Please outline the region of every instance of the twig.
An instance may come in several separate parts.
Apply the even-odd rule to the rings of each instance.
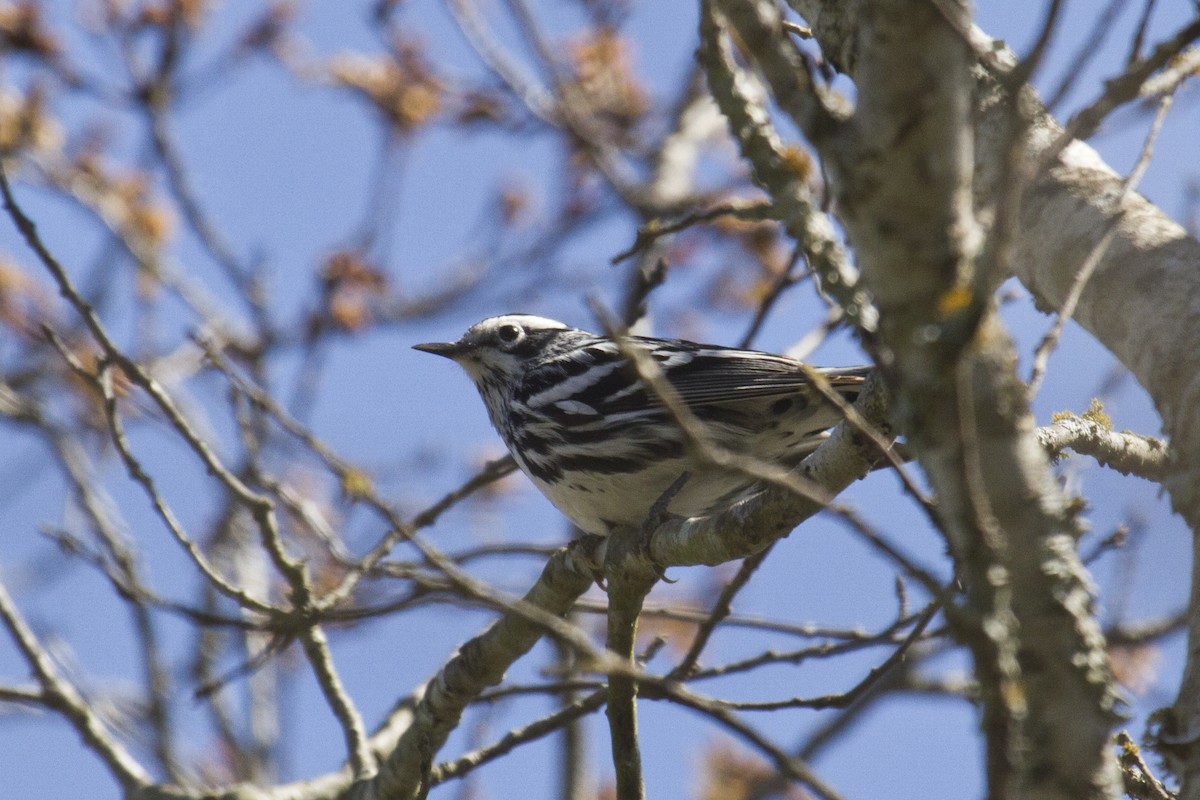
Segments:
[[[533,114],[543,121],[556,127],[561,124],[554,96],[537,82],[522,66],[509,56],[490,35],[489,27],[481,18],[477,9],[465,0],[448,0],[447,6],[460,30],[491,72],[501,79]]]
[[[347,692],[334,666],[327,639],[321,626],[317,624],[312,624],[302,629],[299,638],[325,698],[341,727],[349,755],[350,766],[356,778],[370,777],[376,772],[376,761],[374,753],[369,746],[365,727],[360,713]]]
[[[1123,647],[1138,647],[1186,629],[1189,612],[1184,608],[1158,619],[1133,623],[1119,623],[1106,627],[1103,634],[1110,646]]]
[[[693,671],[687,680],[699,681],[747,672],[768,664],[781,664],[798,665],[809,659],[830,658],[874,648],[900,644],[905,640],[897,635],[899,631],[922,618],[918,616],[899,617],[885,629],[868,638],[821,644],[786,652],[767,651],[755,656],[699,670]],[[939,635],[940,631],[932,631],[929,636]]]
[[[787,88],[775,91],[779,102],[814,142],[833,140],[844,121],[845,113],[813,80],[806,61],[791,41],[777,35],[782,19],[773,25],[771,20],[758,19],[754,13],[760,4],[750,4],[730,10],[716,0],[701,2],[701,46],[698,54],[714,98],[729,122],[730,129],[744,157],[751,165],[753,180],[769,193],[778,218],[804,252],[810,267],[820,280],[820,290],[835,299],[852,322],[868,332],[876,326],[877,314],[860,284],[857,269],[852,265],[828,215],[822,212],[807,183],[808,163],[802,152],[786,148],[771,121],[763,85],[756,76],[741,67],[732,50],[730,31],[734,28],[754,58],[768,57]],[[734,16],[744,29],[734,24]]]
[[[481,694],[476,700],[476,704],[487,703],[493,703],[514,696],[543,695],[562,695],[569,692],[577,692],[583,690],[595,690],[604,688],[603,682],[597,679],[576,678],[533,684],[510,684]],[[555,665],[552,669],[557,673],[562,669],[561,665]]]
[[[403,539],[412,542],[426,559],[440,568],[462,575],[448,560],[416,536],[416,531],[433,524],[443,512],[478,489],[516,471],[515,461],[509,456],[488,463],[477,475],[407,522],[376,493],[365,473],[339,456],[278,404],[269,394],[236,372],[212,342],[204,337],[196,337],[196,341],[205,351],[212,364],[254,403],[269,413],[283,429],[320,458],[345,486],[353,487],[353,493],[362,499],[389,522],[390,529],[337,585],[325,593],[318,602],[319,608],[330,608],[349,598],[360,581]]]
[[[1044,378],[1050,355],[1056,347],[1066,323],[1073,316],[1084,291],[1115,237],[1120,223],[1124,219],[1126,206],[1125,201],[1140,181],[1149,165],[1152,156],[1154,143],[1160,132],[1167,113],[1172,104],[1173,94],[1167,93],[1160,100],[1158,110],[1143,144],[1138,160],[1128,176],[1122,183],[1121,190],[1114,202],[1114,207],[1120,210],[1106,221],[1106,229],[1103,235],[1093,246],[1080,266],[1070,287],[1057,313],[1054,323],[1036,348],[1029,384],[1028,392],[1031,397],[1036,395]]]
[[[936,600],[927,606],[918,619],[917,623],[909,634],[883,663],[872,667],[864,678],[847,692],[814,698],[795,698],[787,700],[762,702],[726,702],[727,707],[738,710],[769,711],[791,708],[823,709],[830,708],[845,708],[856,702],[876,686],[882,677],[905,657],[914,644],[918,640],[933,617],[941,609],[941,602]]]
[[[630,278],[630,285],[623,303],[622,319],[627,326],[632,327],[646,316],[648,298],[651,292],[663,284],[668,274],[668,265],[666,259],[659,257],[652,258],[646,253],[633,267]]]
[[[1156,0],[1145,0],[1142,13],[1139,19],[1134,35],[1131,40],[1130,51],[1126,61],[1127,65],[1135,63],[1139,57],[1156,4]]]
[[[806,268],[796,272],[797,265],[803,262],[804,249],[798,244],[793,249],[792,256],[786,269],[781,271],[767,293],[759,303],[748,329],[739,342],[739,347],[748,348],[752,345],[768,315],[785,291],[796,285],[805,278],[811,276],[811,272]],[[840,308],[836,316],[840,319]]]
[[[241,663],[219,675],[201,680],[192,694],[196,699],[206,699],[214,696],[222,689],[234,681],[253,674],[264,667],[277,655],[289,646],[294,641],[294,636],[277,633],[266,641],[257,652],[253,653]]]
[[[168,185],[175,197],[185,218],[204,248],[222,269],[232,284],[242,290],[241,294],[248,303],[254,306],[254,294],[247,290],[249,277],[229,243],[224,240],[220,231],[205,212],[190,182],[185,164],[170,133],[162,104],[146,101],[142,107],[146,114],[154,147],[165,169]],[[255,308],[256,313],[261,316],[262,308]]]
[[[1146,98],[1177,92],[1185,81],[1196,77],[1200,69],[1200,47],[1193,47],[1188,48],[1172,59],[1167,67],[1145,81],[1139,91],[1140,96]]]
[[[890,464],[897,474],[905,490],[920,506],[935,529],[941,530],[942,525],[937,515],[937,510],[933,502],[916,483],[908,473],[903,461],[894,449],[892,440],[875,426],[867,422],[860,413],[837,392],[833,389],[827,377],[807,364],[803,364],[802,368],[810,382],[828,402],[837,407],[848,424],[873,443],[882,458]]]
[[[33,687],[11,686],[2,685],[0,689],[0,703],[12,703],[32,706],[40,708],[45,707],[49,702],[45,692]]]
[[[1168,792],[1165,787],[1153,774],[1142,756],[1138,747],[1126,731],[1122,730],[1116,736],[1116,742],[1121,747],[1120,762],[1126,790],[1129,796],[1141,800],[1176,800],[1175,796]]]
[[[90,372],[69,350],[53,330],[47,327],[44,332],[50,342],[74,373],[83,380],[101,397],[109,433],[130,477],[143,488],[155,511],[175,540],[180,544],[204,577],[222,594],[234,600],[241,607],[268,615],[277,609],[270,603],[255,597],[223,576],[209,560],[199,546],[186,532],[170,507],[159,492],[153,477],[148,474],[129,448],[111,387],[111,367],[103,367],[100,376]]]
[[[1200,36],[1200,20],[1192,20],[1169,39],[1162,42],[1145,58],[1131,65],[1120,75],[1106,81],[1104,91],[1097,98],[1074,114],[1050,147],[1039,153],[1038,163],[1032,174],[1041,175],[1051,166],[1061,153],[1073,140],[1089,138],[1108,115],[1119,106],[1137,97],[1154,74],[1168,66],[1175,57]]]
[[[812,29],[798,24],[788,20],[783,20],[784,29],[802,39],[813,39],[813,34]]]
[[[784,775],[805,785],[817,796],[826,800],[839,800],[840,794],[831,786],[822,780],[803,760],[785,753],[719,703],[692,693],[678,683],[666,682],[659,687],[663,697],[704,714],[763,752]]]
[[[722,620],[723,625],[785,634],[789,636],[859,642],[875,639],[879,634],[856,627],[849,628],[820,626],[812,623],[791,623],[759,617],[731,614]],[[648,603],[643,606],[642,618],[652,617],[692,623],[699,625],[709,618],[711,612]],[[576,606],[576,610],[591,613],[605,613],[607,606],[584,597]]]
[[[437,765],[430,770],[429,781],[431,785],[437,785],[451,779],[462,777],[476,768],[507,754],[519,746],[539,739],[597,710],[604,705],[608,691],[601,687],[577,701],[523,727],[512,730],[496,742],[454,759]]]
[[[731,611],[732,601],[766,559],[774,545],[772,544],[762,551],[743,560],[737,574],[725,585],[708,615],[698,628],[687,652],[669,674],[670,679],[685,679],[691,676],[695,669],[700,656],[718,625],[728,617]]]
[[[1128,0],[1110,0],[1107,6],[1097,13],[1090,32],[1084,39],[1078,49],[1066,62],[1069,66],[1067,72],[1055,90],[1051,92],[1045,104],[1048,109],[1056,109],[1074,86],[1094,57],[1102,51],[1102,44],[1106,36],[1114,30],[1114,19]],[[1022,75],[1021,82],[1029,81],[1031,74]],[[1016,86],[1017,81],[1010,78],[1010,87]],[[1057,9],[1061,4],[1055,3],[1056,11],[1054,16],[1057,17]]]
[[[0,162],[0,192],[3,196],[4,206],[28,245],[54,278],[60,293],[72,306],[83,320],[106,357],[122,370],[130,380],[150,396],[176,430],[204,464],[206,468],[258,517],[270,514],[273,508],[270,499],[253,491],[239,478],[227,469],[212,449],[196,432],[180,411],[165,389],[142,367],[117,347],[92,307],[78,292],[65,270],[45,246],[37,232],[35,224],[24,214],[13,196],[6,172]]]
[[[1135,475],[1153,481],[1159,481],[1166,474],[1170,455],[1167,444],[1161,440],[1129,432],[1115,432],[1111,427],[1096,420],[1074,415],[1059,415],[1052,424],[1037,429],[1037,440],[1053,456],[1068,448],[1094,458],[1101,464],[1126,475]]]
[[[74,686],[61,675],[48,654],[17,609],[4,584],[0,581],[0,618],[41,686],[40,700],[43,704],[60,712],[75,729],[85,744],[105,762],[128,794],[151,784],[151,778],[144,769],[124,747],[118,742]],[[31,693],[27,699],[34,699]]]
[[[749,203],[731,201],[710,209],[689,214],[674,222],[664,223],[659,220],[652,220],[638,228],[634,242],[629,248],[611,257],[610,262],[615,265],[636,255],[664,236],[679,232],[695,225],[727,216],[746,221],[762,221],[775,219],[773,204],[759,202]]]

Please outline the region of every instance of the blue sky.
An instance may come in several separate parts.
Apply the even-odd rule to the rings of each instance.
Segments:
[[[241,256],[269,263],[272,303],[281,319],[301,319],[312,303],[316,262],[359,236],[370,183],[383,168],[396,180],[389,227],[376,252],[393,286],[417,294],[434,289],[493,244],[485,224],[497,190],[512,181],[528,188],[536,210],[555,207],[560,145],[543,133],[521,139],[433,128],[389,156],[370,108],[342,91],[297,80],[276,65],[259,60],[234,81],[207,88],[175,122],[198,193]],[[615,212],[567,248],[557,268],[568,280],[544,283],[514,270],[462,307],[433,321],[399,325],[327,346],[311,426],[332,448],[368,470],[388,496],[406,510],[417,510],[461,481],[480,458],[501,452],[470,382],[452,365],[408,349],[414,342],[453,338],[480,316],[523,309],[587,326],[593,322],[584,298],[593,293],[615,304],[621,277],[607,261],[633,241],[637,220]],[[105,583],[83,566],[65,564],[38,528],[64,523],[63,487],[30,437],[0,426],[0,573],[42,635],[69,648],[68,660],[99,689],[119,690],[139,682],[127,624]],[[820,774],[850,797],[977,797],[984,786],[975,712],[962,701],[911,696],[884,701],[816,762]],[[833,519],[822,517],[805,524],[782,544],[738,601],[737,609],[796,622],[875,628],[894,614],[893,570]],[[1088,496],[1092,539],[1133,518],[1141,524],[1128,551],[1097,563],[1103,619],[1158,616],[1182,605],[1187,597],[1189,544],[1185,528],[1152,486],[1076,459],[1065,465],[1072,489]],[[332,635],[337,664],[369,725],[491,618],[482,612],[434,606]],[[14,797],[61,798],[116,798],[117,788],[65,724],[46,715],[0,717],[0,771]],[[428,535],[450,550],[473,543],[516,540],[562,541],[565,526],[556,512],[521,479],[498,503],[469,503],[444,517]],[[725,737],[686,711],[645,701],[642,705],[649,796],[672,799],[694,796],[702,746]],[[634,65],[661,104],[693,59],[696,10],[692,0],[630,2]],[[283,723],[289,743],[285,778],[302,778],[334,767],[343,759],[341,737],[306,669],[293,671]],[[1182,222],[1187,181],[1194,181],[1200,109],[1194,87],[1177,98],[1141,191]],[[1061,409],[1084,410],[1114,366],[1111,358],[1083,330],[1070,326],[1034,406],[1039,422]],[[943,546],[916,510],[899,498],[895,480],[881,473],[851,488],[846,496],[872,523],[946,574]],[[142,426],[132,439],[190,525],[199,529],[215,514],[201,466],[183,456],[162,427]],[[704,684],[702,690],[737,697],[823,694],[852,686],[881,655],[774,668],[756,681]],[[695,313],[708,264],[669,281],[651,305],[661,334],[690,334],[731,344],[749,324],[745,312]],[[300,4],[299,25],[311,64],[351,51],[379,52],[365,2]],[[155,583],[186,593],[196,579],[137,491],[111,461],[106,483],[144,549]],[[53,251],[78,276],[94,270],[101,239],[80,212],[20,182],[17,193]],[[464,75],[482,75],[481,67],[438,1],[411,0],[402,17],[442,66]],[[531,746],[479,774],[484,797],[550,797],[553,781],[543,780],[553,741]],[[977,10],[979,25],[1023,52],[1041,19],[1041,2],[982,2]],[[1051,48],[1038,87],[1052,87],[1069,71],[1101,4],[1075,2]],[[787,297],[757,340],[762,349],[783,350],[819,319],[819,301],[805,290]],[[1117,170],[1131,167],[1150,120],[1144,111],[1117,113],[1092,142]],[[1080,76],[1065,111],[1091,98],[1123,58],[1137,9],[1131,9]],[[1132,702],[1131,732],[1139,736],[1146,712],[1171,701],[1182,663],[1182,639],[1176,636],[1161,650],[1154,682]],[[486,741],[550,706],[505,703],[469,721],[442,753],[454,756],[476,735]],[[1155,435],[1160,425],[1144,393],[1127,378],[1103,399],[1117,427]],[[135,160],[144,141],[129,114],[65,100],[58,109],[68,124],[99,113],[113,127],[118,147]],[[1014,285],[1015,299],[1003,311],[1022,352],[1022,371],[1049,322]],[[260,4],[224,3],[192,65],[209,63]],[[192,237],[182,233],[171,247],[181,264],[220,298],[230,291]],[[654,600],[711,595],[728,569],[672,570],[679,584],[656,588]],[[786,746],[825,718],[794,710],[752,720]],[[773,646],[795,646],[755,633],[725,631],[708,657],[716,662]],[[116,62],[76,22],[67,22],[71,57],[101,70]],[[519,592],[537,576],[535,561],[494,563],[479,574]],[[1185,0],[1161,0],[1149,40],[1173,29],[1196,12]],[[848,335],[835,335],[811,357],[817,363],[857,363],[863,358]],[[581,22],[569,3],[538,3],[550,32],[567,37]],[[0,254],[35,270],[10,224],[0,224]],[[207,745],[202,714],[185,701],[180,708],[196,754]],[[25,669],[7,641],[0,638],[0,680],[24,681]],[[513,680],[533,681],[550,658],[543,645],[511,672]],[[116,304],[107,322],[128,341],[134,336],[131,306]],[[361,514],[350,518],[347,535],[360,545],[381,531]],[[590,726],[594,765],[606,776],[603,717]],[[276,362],[274,379],[289,388],[302,367],[298,354]],[[190,630],[166,618],[163,633],[182,659]],[[931,665],[948,674],[969,667],[959,653]],[[76,3],[54,2],[51,19],[74,20]],[[132,281],[129,265],[113,264],[112,281],[123,288]],[[496,34],[521,52],[512,29],[500,25]],[[25,76],[18,65],[0,79],[20,85]],[[189,326],[160,319],[167,338]],[[213,411],[213,429],[227,436],[228,420]],[[13,347],[0,338],[0,364]],[[433,796],[455,796],[453,783]]]

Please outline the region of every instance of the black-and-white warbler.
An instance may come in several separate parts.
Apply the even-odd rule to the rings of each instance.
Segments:
[[[712,465],[688,447],[686,436],[655,393],[640,380],[613,340],[537,316],[513,314],[485,319],[470,328],[457,342],[418,344],[416,349],[450,358],[463,367],[480,392],[491,421],[524,473],[582,531],[605,536],[618,526],[640,526],[655,503],[687,471],[688,477],[666,506],[669,512],[689,517],[711,514],[749,491],[755,482],[743,473]],[[815,449],[842,414],[812,386],[797,360],[768,353],[668,339],[629,337],[627,343],[646,352],[717,445],[790,467]],[[818,369],[847,401],[854,401],[871,367]]]

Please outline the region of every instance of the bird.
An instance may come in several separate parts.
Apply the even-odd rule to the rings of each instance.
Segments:
[[[761,485],[741,471],[718,466],[700,454],[656,392],[638,377],[616,340],[533,314],[510,313],[481,320],[455,341],[417,344],[414,349],[448,358],[462,367],[477,388],[493,425],[516,462],[533,483],[581,532],[602,536],[643,525],[660,499],[667,501],[666,512],[683,517],[709,516],[761,489]],[[676,339],[627,336],[622,344],[646,353],[717,446],[791,468],[819,446],[843,413],[813,386],[801,362],[783,355]],[[872,366],[814,368],[844,400],[854,402]]]

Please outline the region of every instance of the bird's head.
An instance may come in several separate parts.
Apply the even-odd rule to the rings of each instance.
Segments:
[[[546,353],[554,350],[554,343],[565,335],[576,331],[561,322],[528,314],[507,314],[486,319],[473,325],[455,342],[414,344],[414,349],[450,358],[462,366],[479,388],[511,389],[521,380],[529,366]]]

